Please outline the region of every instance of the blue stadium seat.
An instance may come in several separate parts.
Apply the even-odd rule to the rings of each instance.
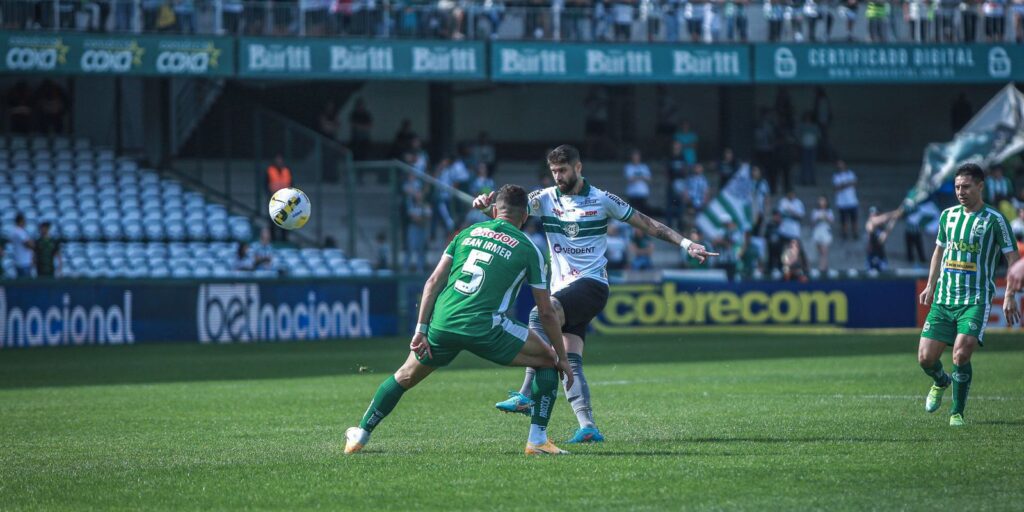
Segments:
[[[251,241],[253,237],[252,228],[248,218],[244,217],[229,217],[229,226],[232,238],[236,241],[243,242],[247,242]]]
[[[187,233],[182,222],[165,220],[164,225],[164,229],[166,238],[173,241],[182,241],[186,239]]]
[[[167,245],[168,249],[168,258],[175,261],[182,260],[190,257],[190,251],[187,245],[181,242],[172,242]]]
[[[145,234],[145,239],[152,242],[162,241],[166,236],[163,224],[159,221],[151,222],[147,222],[144,218],[143,227]]]
[[[162,279],[170,277],[170,269],[166,265],[162,266],[149,266],[147,276],[150,278],[158,279]]]
[[[230,239],[230,230],[229,230],[226,222],[211,222],[207,224],[207,229],[209,238],[215,241],[226,241]]]
[[[188,240],[206,240],[209,235],[206,230],[206,224],[199,222],[185,222],[185,230],[188,234]]]
[[[62,220],[60,226],[61,239],[66,240],[80,240],[82,237],[82,233],[77,221],[73,220]]]
[[[161,258],[160,259],[166,258],[168,251],[167,245],[162,242],[156,242],[150,241],[145,246],[145,250],[148,258],[153,259]]]
[[[146,233],[141,223],[136,221],[126,221],[121,224],[123,236],[126,240],[140,242],[147,238]]]

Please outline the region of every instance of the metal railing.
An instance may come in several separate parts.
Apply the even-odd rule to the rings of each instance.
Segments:
[[[1004,3],[966,1],[959,4],[926,0],[899,0],[868,2],[817,0],[732,1],[728,0],[631,0],[595,2],[589,0],[517,1],[483,0],[398,1],[388,0],[296,0],[286,1],[186,0],[6,0],[0,3],[0,27],[8,29],[68,30],[174,34],[451,39],[555,40],[560,41],[679,42],[848,41],[871,42],[995,42],[1024,40],[1024,10]]]
[[[173,78],[171,82],[171,104],[172,114],[170,120],[170,155],[176,155],[220,95],[224,86],[224,79],[188,78]]]

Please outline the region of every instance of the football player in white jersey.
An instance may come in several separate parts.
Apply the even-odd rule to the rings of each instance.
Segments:
[[[568,145],[562,145],[548,153],[547,162],[556,185],[531,193],[529,200],[529,214],[541,218],[551,257],[551,281],[552,301],[565,312],[565,322],[562,327],[563,341],[575,381],[565,392],[579,423],[579,428],[568,443],[601,442],[604,438],[594,423],[589,388],[583,373],[582,361],[584,342],[589,322],[605,308],[609,294],[605,255],[608,222],[623,221],[652,236],[682,247],[693,257],[702,262],[709,256],[717,256],[663,224],[634,209],[616,195],[593,187],[582,176],[582,166],[578,149]],[[534,371],[527,368],[526,378],[519,392],[511,392],[508,399],[495,405],[500,410],[529,415],[534,402],[530,397]],[[476,196],[473,205],[479,209],[488,208],[494,200],[492,193]],[[530,328],[540,324],[536,307],[530,314]],[[538,327],[535,332],[544,332]]]

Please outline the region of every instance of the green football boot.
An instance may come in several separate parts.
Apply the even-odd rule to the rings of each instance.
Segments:
[[[932,413],[939,409],[941,405],[943,395],[945,391],[949,386],[943,387],[932,385],[926,399],[925,409],[927,413]]]

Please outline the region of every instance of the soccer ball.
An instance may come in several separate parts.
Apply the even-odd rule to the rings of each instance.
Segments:
[[[311,215],[311,204],[306,194],[297,188],[284,188],[275,192],[270,199],[268,208],[270,217],[275,224],[283,229],[292,230],[300,228],[305,225]]]

